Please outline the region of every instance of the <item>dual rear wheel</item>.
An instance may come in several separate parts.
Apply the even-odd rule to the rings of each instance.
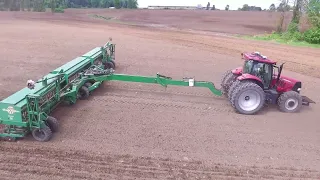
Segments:
[[[254,114],[256,113],[263,108],[265,101],[265,93],[261,87],[255,83],[253,82],[247,81],[243,81],[245,82],[238,82],[233,88],[229,94],[229,99],[233,108],[238,112],[242,114]]]
[[[230,70],[226,72],[223,77],[221,81],[221,89],[224,95],[228,97],[228,92],[231,87],[232,84],[236,81],[237,75],[233,74],[231,70]]]

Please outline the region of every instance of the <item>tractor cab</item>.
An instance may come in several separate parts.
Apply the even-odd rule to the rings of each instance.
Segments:
[[[258,51],[253,53],[247,54],[248,53],[244,54],[242,52],[242,56],[245,61],[242,70],[242,76],[245,76],[246,79],[255,79],[262,88],[266,90],[269,89],[274,88],[278,81],[279,81],[283,65],[283,63],[280,67],[276,66],[276,62],[269,59],[265,56],[261,55]],[[276,71],[275,69],[277,69],[277,75],[276,73],[275,75]]]

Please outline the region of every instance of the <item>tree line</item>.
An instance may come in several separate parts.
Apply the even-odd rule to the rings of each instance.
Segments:
[[[264,10],[260,7],[252,6],[247,5],[249,4],[245,4],[240,8],[238,8],[238,11],[261,11],[280,12],[280,15],[276,31],[269,37],[272,39],[277,39],[279,38],[286,41],[304,41],[315,44],[320,44],[320,0],[280,0],[278,7],[274,4],[270,5],[269,9],[264,9]],[[310,26],[307,30],[303,31],[300,29],[301,25],[300,20],[303,15],[307,17],[307,21]],[[292,11],[292,17],[290,23],[286,29],[283,26],[286,12]],[[215,5],[210,6],[210,2],[208,2],[205,10],[220,10],[216,9]],[[229,10],[230,6],[226,4],[225,10]],[[288,3],[293,3],[293,6],[292,6]]]
[[[289,5],[289,0],[280,0],[280,5],[277,7],[272,3],[269,9],[271,11],[276,11],[281,12],[281,14],[277,29],[275,35],[285,40],[292,41],[305,41],[314,44],[320,44],[320,0],[294,0],[294,4],[291,8]],[[287,11],[293,11],[291,20],[289,25],[288,25],[287,29],[283,29],[284,18]],[[300,28],[301,22],[301,18],[304,14],[306,18],[307,16],[307,21],[310,26],[307,30],[303,31]]]
[[[106,8],[113,7],[117,9],[124,8],[133,9],[137,9],[138,7],[138,1],[136,0],[0,0],[0,10],[5,11],[23,11],[28,10],[26,11],[44,12],[46,8],[51,8],[52,12],[60,12],[67,8]]]

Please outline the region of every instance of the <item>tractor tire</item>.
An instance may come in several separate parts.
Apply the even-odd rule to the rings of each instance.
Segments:
[[[42,142],[46,142],[50,140],[52,137],[52,133],[51,129],[47,126],[42,127],[44,128],[36,128],[32,130],[32,134],[35,140]]]
[[[294,91],[287,91],[289,92],[285,92],[279,96],[278,100],[278,104],[280,111],[287,113],[292,113],[297,112],[301,109],[302,105],[302,98],[299,93],[298,93]]]
[[[221,82],[221,86],[224,86],[225,82],[224,84],[226,78],[231,74],[232,74],[231,70],[227,70],[229,71],[226,71],[222,77]]]
[[[239,87],[237,86],[242,82],[238,80],[237,80],[233,82],[230,87],[228,92],[227,96],[229,99],[230,100],[232,96],[233,91],[237,88],[235,87]]]
[[[104,69],[112,69],[110,68],[115,69],[115,64],[114,64],[111,62],[106,62],[104,66]]]
[[[236,81],[237,76],[235,75],[229,70],[230,71],[227,71],[225,75],[223,77],[221,83],[221,89],[224,95],[227,96],[229,90],[231,85],[232,85],[234,81]]]
[[[59,123],[57,119],[51,116],[48,116],[46,120],[46,125],[50,128],[53,133],[58,131],[59,127]]]
[[[87,99],[89,97],[90,93],[89,89],[88,89],[85,85],[81,87],[78,92],[78,97],[80,100]]]
[[[247,81],[243,81],[245,82],[240,82],[234,90],[232,94],[230,99],[232,106],[235,110],[241,114],[251,115],[256,113],[263,108],[263,107],[265,103],[265,93],[261,87],[257,84],[253,82]]]

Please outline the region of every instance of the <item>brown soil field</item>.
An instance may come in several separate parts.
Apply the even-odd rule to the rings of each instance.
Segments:
[[[127,11],[119,10],[107,11],[95,12],[95,14],[103,16],[107,18],[114,18],[121,21],[126,22],[136,23],[140,25],[144,24],[145,25],[160,27],[173,28],[187,30],[195,30],[210,33],[228,33],[234,34],[249,35],[265,33],[270,33],[275,30],[281,14],[274,12],[255,12],[233,11],[213,11],[191,10],[129,10]],[[288,25],[292,16],[292,13],[285,13],[284,28]]]
[[[70,107],[60,106],[52,114],[60,122],[60,129],[48,143],[37,142],[30,136],[16,142],[0,142],[0,179],[133,179],[320,179],[320,153],[319,104],[313,104],[309,107],[303,107],[302,112],[291,114],[282,113],[272,106],[265,107],[262,112],[254,116],[246,116],[235,113],[230,104],[225,98],[215,97],[207,89],[172,87],[164,88],[160,86],[135,83],[109,82],[96,90],[88,100],[81,101]],[[50,71],[104,43],[111,37],[116,45],[117,73],[145,75],[154,75],[158,72],[177,79],[193,76],[198,80],[213,81],[218,88],[223,73],[242,64],[240,53],[244,51],[259,51],[271,58],[286,63],[284,74],[302,80],[302,92],[316,102],[320,101],[319,57],[320,53],[318,49],[295,47],[260,41],[246,40],[231,36],[224,36],[218,33],[202,33],[206,31],[214,31],[218,27],[218,32],[246,34],[246,32],[259,33],[261,28],[249,28],[244,26],[249,20],[240,25],[232,25],[237,12],[233,12],[216,21],[217,27],[212,27],[205,23],[180,22],[180,18],[160,18],[162,11],[147,11],[135,12],[138,16],[130,15],[134,11],[124,11],[119,20],[137,19],[134,23],[141,22],[145,26],[91,18],[88,14],[98,14],[106,17],[110,10],[68,10],[63,14],[16,12],[0,12],[0,52],[2,56],[2,64],[0,74],[0,99],[4,98],[24,87],[28,79],[38,79]],[[183,11],[182,17],[194,19],[209,12]],[[155,22],[181,26],[173,29],[152,27]],[[265,25],[264,32],[274,24],[262,23],[256,26]],[[113,11],[113,17],[119,14],[123,11]],[[149,18],[143,13],[152,14]]]

